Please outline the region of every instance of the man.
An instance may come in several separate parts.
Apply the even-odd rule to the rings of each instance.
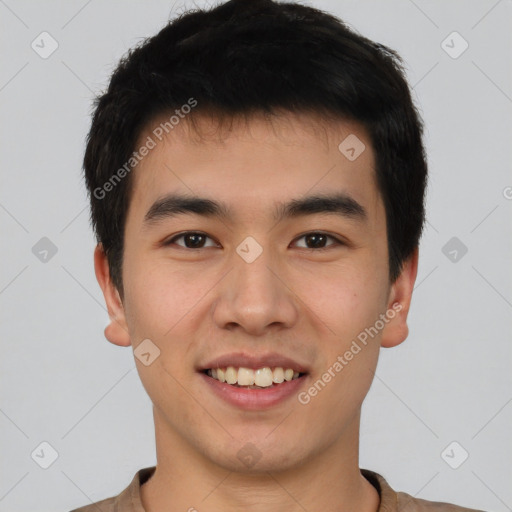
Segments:
[[[98,99],[85,155],[84,168],[98,243],[95,253],[95,273],[103,291],[111,320],[104,334],[115,345],[132,346],[139,375],[153,404],[158,466],[139,470],[122,494],[76,510],[83,512],[97,511],[142,512],[201,510],[329,511],[470,510],[453,505],[422,500],[392,490],[382,475],[358,467],[360,411],[376,369],[380,347],[397,346],[408,336],[407,319],[418,262],[418,245],[424,221],[424,195],[427,173],[421,121],[411,99],[398,54],[351,31],[339,20],[313,8],[264,0],[232,0],[213,9],[185,13],[124,58],[110,80],[108,91]]]

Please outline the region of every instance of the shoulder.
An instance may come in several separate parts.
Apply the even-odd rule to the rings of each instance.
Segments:
[[[453,504],[444,502],[432,501],[416,498],[404,492],[398,492],[394,491],[382,475],[366,469],[360,469],[363,475],[378,491],[380,498],[380,505],[377,512],[485,512],[480,510],[467,508]]]
[[[114,496],[97,502],[71,510],[70,512],[114,512],[115,510],[114,506],[115,506],[116,497]]]
[[[141,500],[141,494],[140,490],[142,485],[152,476],[156,468],[155,466],[140,469],[135,474],[130,483],[120,494],[72,510],[69,512],[118,512],[122,511],[131,512],[144,512]]]
[[[400,512],[472,512],[485,512],[480,510],[467,508],[450,503],[433,501],[416,498],[404,492],[397,492],[397,510]]]

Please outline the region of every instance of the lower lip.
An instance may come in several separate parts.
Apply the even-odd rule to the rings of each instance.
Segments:
[[[303,384],[307,376],[305,375],[296,379],[265,388],[259,389],[249,389],[235,386],[221,382],[201,372],[200,374],[207,384],[217,396],[234,406],[247,410],[258,410],[267,409],[284,401],[293,395],[296,395]]]

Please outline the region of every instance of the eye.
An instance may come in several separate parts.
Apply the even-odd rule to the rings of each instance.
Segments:
[[[200,232],[188,231],[179,234],[166,241],[164,244],[165,246],[174,245],[187,249],[202,249],[208,247],[217,247],[218,245],[213,239],[204,233]],[[320,232],[311,232],[300,236],[296,240],[305,239],[305,245],[295,244],[300,248],[308,249],[318,251],[326,250],[334,246],[344,245],[342,242],[333,236]],[[211,245],[205,245],[206,240],[212,241]],[[326,245],[326,244],[329,239],[333,241],[333,243]],[[177,243],[177,241],[183,239],[183,243]]]
[[[187,249],[200,249],[205,248],[204,242],[208,239],[213,241],[210,237],[203,233],[199,232],[195,232],[189,231],[190,232],[185,232],[175,236],[164,243],[165,246],[174,244]],[[175,243],[178,239],[183,239],[184,245]],[[215,242],[211,246],[218,246]]]
[[[344,245],[343,242],[332,236],[321,232],[311,232],[303,235],[295,240],[305,239],[306,246],[301,248],[316,250],[317,251],[326,250],[334,246]],[[335,242],[326,246],[325,244],[329,238]]]

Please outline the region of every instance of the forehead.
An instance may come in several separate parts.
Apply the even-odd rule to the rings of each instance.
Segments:
[[[370,209],[379,201],[374,165],[374,155],[369,136],[361,124],[351,121],[333,121],[307,114],[293,114],[287,113],[270,119],[258,114],[247,118],[228,118],[221,122],[215,118],[195,115],[193,122],[185,117],[175,124],[168,123],[170,115],[163,115],[150,122],[140,136],[137,148],[147,145],[152,147],[132,172],[133,183],[130,210],[148,209],[154,201],[164,194],[179,193],[213,198],[229,205],[233,211],[253,213],[268,209],[270,215],[276,211],[270,207],[285,199],[296,198],[311,194],[326,194],[334,191],[347,194]]]

